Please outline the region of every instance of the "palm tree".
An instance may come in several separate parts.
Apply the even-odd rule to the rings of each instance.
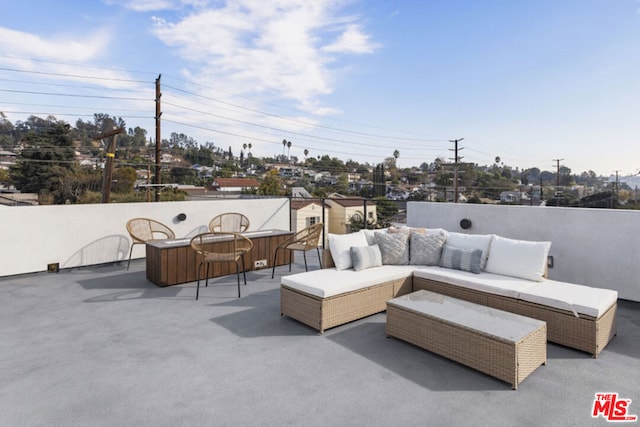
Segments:
[[[395,149],[393,153],[393,157],[395,158],[396,162],[396,168],[397,166],[397,160],[399,156],[399,150]]]
[[[288,141],[287,144],[288,151],[287,152],[287,156],[290,162],[290,149],[292,145],[291,141]]]
[[[250,143],[248,143],[249,155],[251,152],[252,144]]]
[[[285,153],[285,150],[287,143],[286,139],[283,139],[282,144],[283,142],[283,157]]]
[[[309,150],[307,149],[304,150],[305,162],[306,160],[306,159],[309,153]]]

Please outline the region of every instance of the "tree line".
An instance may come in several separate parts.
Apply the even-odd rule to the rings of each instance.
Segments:
[[[155,143],[148,138],[146,129],[138,127],[128,128],[122,118],[100,113],[87,122],[79,118],[73,126],[53,116],[42,118],[32,115],[26,120],[12,123],[0,111],[0,149],[17,153],[16,163],[7,172],[0,169],[0,183],[14,185],[20,192],[38,193],[42,203],[86,203],[99,202],[102,183],[102,164],[105,152],[104,141],[95,141],[96,136],[118,128],[126,130],[117,136],[116,165],[113,175],[112,189],[114,201],[141,201],[145,199],[145,193],[134,192],[134,185],[138,178],[136,170],[151,170],[150,178],[153,182],[155,155]],[[178,161],[162,171],[161,182],[208,186],[215,177],[229,177],[247,174],[259,177],[264,182],[256,194],[286,195],[281,177],[273,173],[267,174],[267,164],[271,162],[289,162],[310,171],[328,171],[338,179],[331,184],[314,182],[305,174],[295,181],[287,180],[288,185],[306,187],[314,195],[322,197],[331,192],[368,197],[380,197],[387,183],[412,186],[432,181],[440,189],[453,186],[454,172],[453,165],[440,158],[409,168],[400,168],[396,166],[400,153],[397,149],[377,166],[351,160],[343,161],[325,154],[313,156],[306,149],[304,161],[285,155],[285,149],[290,149],[292,143],[283,138],[283,156],[260,158],[251,155],[252,143],[244,143],[237,151],[239,155],[235,156],[230,145],[227,150],[209,141],[202,144],[188,135],[175,132],[161,142],[162,152],[171,154]],[[497,156],[495,164],[482,166],[470,163],[460,163],[457,168],[458,184],[469,196],[470,201],[478,202],[483,198],[497,200],[501,192],[513,190],[528,185],[566,188],[575,185],[593,186],[606,189],[605,178],[597,176],[592,170],[573,175],[570,169],[563,166],[557,171],[545,171],[535,167],[523,170],[504,165]],[[362,180],[375,182],[373,186],[367,186],[350,192],[347,174],[359,174]],[[162,197],[169,201],[185,197],[174,190],[166,190]],[[210,167],[215,172],[211,175],[199,175],[192,165]],[[412,193],[412,199],[420,200],[425,193]],[[81,156],[94,162],[80,163]]]

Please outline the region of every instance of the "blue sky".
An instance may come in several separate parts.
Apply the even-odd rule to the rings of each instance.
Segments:
[[[306,148],[310,156],[325,155],[375,164],[399,150],[398,165],[406,167],[452,156],[450,139],[462,138],[462,160],[486,165],[499,156],[507,166],[555,170],[555,158],[575,173],[592,170],[601,175],[637,173],[640,169],[640,7],[638,0],[436,1],[239,0],[235,1],[168,0],[28,1],[3,3],[0,19],[0,108],[12,123],[33,115],[53,114],[66,121],[91,120],[94,112],[122,117],[129,127],[142,126],[154,137],[154,80],[162,73],[163,138],[176,131],[239,153],[243,143],[251,142],[254,156],[283,154],[282,139],[293,141],[290,153],[302,159]]]

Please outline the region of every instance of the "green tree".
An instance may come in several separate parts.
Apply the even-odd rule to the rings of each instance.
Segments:
[[[136,170],[131,167],[117,167],[113,172],[113,180],[111,188],[113,192],[118,193],[128,193],[133,192],[134,187],[137,177]]]
[[[365,220],[364,215],[362,211],[357,211],[350,217],[348,222],[346,226],[348,233],[356,232],[365,228]],[[378,227],[374,218],[366,218],[366,228],[368,229],[381,228]]]
[[[278,171],[274,169],[268,172],[258,188],[258,195],[267,195],[280,196],[284,194],[282,186],[282,181],[278,174]]]
[[[67,200],[59,193],[61,180],[75,169],[74,152],[70,135],[70,127],[66,122],[58,121],[53,117],[49,117],[47,120],[37,119],[32,116],[25,128],[26,132],[22,139],[26,146],[17,158],[16,163],[10,167],[10,175],[13,183],[21,192],[36,193],[52,193],[57,203],[63,203]]]
[[[8,171],[4,169],[0,169],[0,184],[7,184],[9,181],[10,180],[9,173]]]
[[[380,228],[390,227],[392,219],[398,214],[398,206],[394,202],[390,200],[385,197],[375,197],[374,200],[376,205],[377,215],[377,223]]]
[[[384,168],[384,164],[378,164],[375,168],[373,176],[373,195],[376,197],[383,197],[386,193],[386,186]]]

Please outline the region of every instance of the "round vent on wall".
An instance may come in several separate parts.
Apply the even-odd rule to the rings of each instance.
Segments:
[[[472,224],[471,220],[467,219],[462,219],[460,222],[460,227],[465,230],[471,228]]]

